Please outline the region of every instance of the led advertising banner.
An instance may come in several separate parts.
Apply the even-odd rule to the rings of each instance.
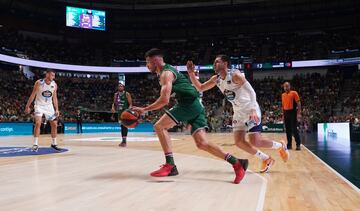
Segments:
[[[360,62],[360,57],[355,57],[353,58],[334,59],[319,60],[315,60],[297,61],[293,61],[292,64],[293,67],[312,67],[331,66],[337,65],[352,64],[359,64]]]
[[[47,68],[59,70],[77,71],[84,72],[88,72],[127,73],[133,73],[150,72],[146,67],[120,67],[98,66],[77,65],[57,63],[47,62],[25,59],[17,57],[0,54],[0,61],[18,65],[30,66],[32,67]],[[350,64],[360,64],[360,57],[357,58],[353,58],[343,59],[343,63],[329,62],[325,62],[329,60],[325,60],[297,61],[290,63],[292,62],[266,63],[257,63],[233,64],[232,68],[249,70],[250,69],[260,70],[265,69],[269,70],[279,68],[288,68],[295,67],[293,68],[304,67],[317,67],[333,65]],[[201,71],[212,70],[214,65],[201,65],[196,68]],[[186,71],[186,65],[181,65],[179,66],[173,66],[180,71]]]
[[[339,144],[345,146],[350,146],[350,124],[348,123],[318,123],[317,127],[318,131],[318,141]]]
[[[103,133],[116,132],[120,132],[121,130],[119,123],[83,123],[82,125],[82,129],[83,133]],[[153,125],[150,123],[140,123],[134,128],[129,128],[130,133],[131,132],[153,132]],[[75,123],[65,123],[65,128],[64,133],[67,134],[73,134],[77,133],[77,124]]]
[[[4,136],[23,135],[32,135],[33,133],[33,124],[31,123],[23,123],[19,122],[19,123],[12,122],[6,123],[8,122],[3,122],[1,123],[0,124],[0,136]]]

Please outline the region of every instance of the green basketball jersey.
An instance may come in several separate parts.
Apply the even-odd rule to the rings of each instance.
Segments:
[[[160,72],[160,76],[165,71],[171,71],[175,76],[175,80],[173,81],[172,88],[172,93],[175,93],[175,97],[179,104],[187,104],[191,103],[196,99],[199,97],[199,93],[197,91],[192,85],[188,78],[176,69],[170,65],[166,64]]]
[[[118,91],[115,95],[115,105],[117,109],[120,113],[129,107],[129,103],[126,95],[127,93],[125,90],[121,95]]]

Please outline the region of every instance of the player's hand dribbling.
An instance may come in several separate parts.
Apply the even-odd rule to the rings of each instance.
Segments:
[[[58,117],[59,117],[60,114],[58,110],[55,111],[55,116]]]
[[[187,61],[186,68],[187,66],[187,71],[190,75],[190,73],[195,73],[195,66],[192,61],[188,60],[190,61]]]
[[[111,110],[112,113],[115,113],[115,109],[113,107]]]
[[[255,121],[257,125],[258,124],[260,123],[260,120],[255,110],[253,110],[250,115],[249,118],[251,120]]]
[[[28,114],[29,114],[31,110],[30,111],[30,107],[26,107],[25,109],[25,113]]]
[[[133,106],[131,109],[135,111],[139,112],[139,114],[141,114],[145,112],[145,108]]]

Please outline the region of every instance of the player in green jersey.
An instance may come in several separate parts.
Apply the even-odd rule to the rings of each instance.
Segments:
[[[191,84],[188,78],[170,65],[165,63],[163,59],[163,53],[158,49],[150,49],[145,55],[147,66],[150,72],[158,75],[161,87],[160,96],[155,102],[145,107],[133,107],[133,109],[141,113],[149,111],[158,110],[162,108],[168,104],[171,96],[174,92],[177,103],[174,107],[169,110],[166,110],[164,115],[155,123],[154,128],[165,154],[166,163],[158,170],[151,173],[150,175],[156,177],[173,176],[178,174],[178,172],[173,157],[171,140],[167,130],[175,126],[180,122],[191,125],[191,134],[198,148],[208,152],[215,156],[226,160],[233,166],[236,176],[233,182],[237,184],[243,179],[248,164],[248,160],[238,159],[232,155],[226,152],[219,146],[211,142],[207,141],[205,128],[207,127],[207,122],[203,105],[200,103],[199,94],[195,88]]]
[[[121,117],[122,112],[132,106],[132,98],[130,93],[126,91],[125,90],[125,85],[121,83],[120,82],[118,86],[118,90],[114,95],[114,97],[112,107],[112,112],[115,113],[117,112],[118,114],[118,120],[121,126],[122,142],[118,145],[121,147],[126,147],[127,145],[126,140],[127,142],[128,128],[121,124],[120,115]]]

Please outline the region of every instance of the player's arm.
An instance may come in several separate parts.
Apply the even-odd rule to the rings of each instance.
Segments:
[[[160,79],[161,87],[160,96],[155,102],[148,106],[144,108],[144,112],[148,111],[157,110],[163,107],[169,103],[170,99],[171,92],[172,88],[172,83],[175,78],[174,74],[170,71],[164,71]]]
[[[260,120],[256,113],[256,108],[257,104],[256,97],[256,93],[253,88],[250,84],[246,79],[244,75],[239,72],[241,71],[235,71],[232,78],[233,82],[242,86],[243,88],[248,94],[250,98],[250,105],[249,105],[252,112],[252,114],[250,114],[250,119],[252,119],[258,123],[260,122]]]
[[[127,92],[126,91],[126,96],[128,101],[129,107],[130,108],[131,108],[133,104],[131,94]]]
[[[31,94],[29,98],[25,107],[25,113],[28,113],[26,114],[30,113],[30,106],[33,101],[34,101],[36,94],[38,90],[39,85],[39,81],[36,81],[36,82],[34,86]]]
[[[115,93],[113,98],[112,109],[111,108],[112,113],[115,113],[115,105],[116,97],[116,93]]]
[[[190,79],[195,88],[200,92],[203,92],[212,88],[217,85],[216,84],[217,76],[213,76],[207,81],[203,83],[202,83],[196,78],[194,70],[195,70],[195,66],[192,61],[188,61],[187,64],[187,69],[189,76]]]
[[[55,115],[58,116],[59,116],[58,100],[57,93],[58,87],[56,84],[56,87],[54,91],[53,98],[54,105],[55,111]]]

